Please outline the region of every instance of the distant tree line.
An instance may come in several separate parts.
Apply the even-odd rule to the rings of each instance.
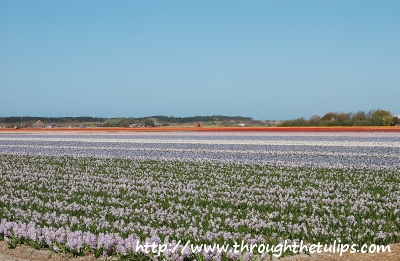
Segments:
[[[286,120],[281,122],[278,126],[282,127],[303,126],[392,126],[400,124],[400,118],[394,116],[388,111],[378,109],[380,110],[372,110],[367,113],[360,111],[356,113],[350,113],[342,112],[338,113],[330,112],[321,117],[317,115],[312,116],[308,121],[305,117],[292,120]]]
[[[133,118],[126,118],[122,117],[109,119],[106,119],[103,124],[104,127],[126,127],[137,122],[146,126],[150,126],[150,127],[154,126],[154,120],[161,122],[163,122],[162,126],[168,126],[167,122],[168,123],[181,123],[196,122],[217,121],[238,120],[242,121],[247,120],[253,120],[249,117],[233,116],[203,116],[183,117],[179,117],[156,115],[158,116],[153,116]]]
[[[22,118],[24,122],[28,121],[33,122],[39,120],[50,123],[61,123],[80,122],[102,122],[106,120],[106,118],[96,117],[81,116],[79,117],[39,117],[23,116]],[[10,124],[11,123],[17,123],[21,121],[21,116],[17,117],[16,116],[14,117],[0,117],[0,123]]]
[[[89,116],[71,117],[41,117],[23,116],[22,118],[23,122],[28,122],[33,123],[40,120],[46,123],[56,123],[56,124],[92,122],[103,122],[103,127],[127,127],[132,124],[136,123],[136,120],[148,126],[154,125],[153,121],[155,120],[165,123],[162,125],[167,126],[167,123],[178,123],[199,122],[222,121],[236,120],[241,121],[248,121],[254,120],[250,117],[234,116],[223,116],[219,115],[209,116],[176,117],[172,116],[164,116],[160,115],[158,116],[140,117],[136,119],[132,117],[127,118],[123,117],[115,118],[87,117]],[[11,117],[0,117],[0,124],[18,124],[21,120],[21,116],[15,116]]]
[[[254,120],[250,117],[234,116],[227,116],[215,115],[213,116],[197,116],[185,117],[163,116],[156,116],[144,117],[136,118],[136,120],[141,121],[143,121],[149,118],[154,118],[161,122],[178,123],[199,122],[221,121],[227,121],[232,120],[245,121]]]

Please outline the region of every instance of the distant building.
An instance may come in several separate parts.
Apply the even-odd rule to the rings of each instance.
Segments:
[[[138,124],[133,124],[129,125],[130,128],[134,128],[138,127]]]
[[[38,121],[32,124],[32,127],[37,128],[44,128],[45,126],[45,125],[42,121],[38,120]]]
[[[245,127],[247,125],[244,123],[240,123],[239,126],[241,127]]]

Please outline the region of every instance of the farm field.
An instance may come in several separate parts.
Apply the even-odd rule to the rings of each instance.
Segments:
[[[400,135],[395,132],[374,129],[373,132],[344,131],[334,132],[327,130],[323,132],[297,130],[290,132],[121,132],[109,133],[99,132],[28,132],[0,133],[0,185],[3,191],[0,197],[0,237],[13,245],[23,243],[37,248],[46,247],[59,251],[81,255],[92,253],[98,256],[114,256],[137,260],[158,259],[155,254],[135,251],[135,246],[147,243],[165,244],[178,251],[164,251],[160,258],[167,260],[244,260],[268,258],[269,254],[253,251],[233,252],[203,251],[183,250],[185,243],[232,245],[236,242],[277,245],[285,241],[330,244],[336,241],[360,246],[364,244],[388,244],[400,242]]]

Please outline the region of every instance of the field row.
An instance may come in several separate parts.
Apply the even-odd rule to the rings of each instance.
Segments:
[[[26,134],[22,135],[4,134],[0,136],[0,154],[33,155],[42,155],[61,156],[66,155],[84,157],[90,156],[112,158],[125,158],[167,160],[236,162],[282,164],[290,166],[312,166],[329,168],[330,167],[387,168],[400,167],[400,136],[396,134],[372,133],[350,133],[342,134],[332,133],[328,135],[324,133],[293,133],[289,135],[280,133],[140,133],[108,134],[56,134]]]
[[[80,254],[91,252],[97,255],[144,256],[134,251],[136,243],[164,243],[172,245],[189,240],[197,244],[232,244],[243,240],[248,243],[278,244],[284,240],[329,243],[336,241],[359,244],[386,244],[400,242],[400,195],[399,136],[394,134],[295,134],[290,135],[276,134],[166,134],[151,133],[147,134],[92,135],[37,135],[0,135],[0,182],[3,192],[0,196],[0,235],[11,244],[22,243]],[[241,255],[196,253],[165,253],[165,260],[181,260],[185,257],[194,260],[230,260],[253,256],[250,252]]]
[[[157,127],[135,128],[109,127],[87,128],[46,128],[36,129],[32,128],[16,129],[0,129],[0,132],[10,133],[30,133],[34,132],[38,133],[55,132],[75,132],[79,133],[90,132],[242,132],[280,132],[278,133],[287,132],[379,132],[396,133],[400,132],[400,128],[397,126],[371,126],[351,127],[335,126],[333,127],[199,127]]]

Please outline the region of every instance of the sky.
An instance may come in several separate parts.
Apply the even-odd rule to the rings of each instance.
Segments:
[[[383,109],[400,116],[400,1],[340,0],[223,1],[169,0],[158,1],[52,0],[0,0],[0,116],[41,116],[52,117],[75,116],[110,117],[140,117],[158,115],[181,117],[214,115],[243,116],[259,119],[291,119],[316,115],[322,116],[328,112],[356,112],[362,110]]]

